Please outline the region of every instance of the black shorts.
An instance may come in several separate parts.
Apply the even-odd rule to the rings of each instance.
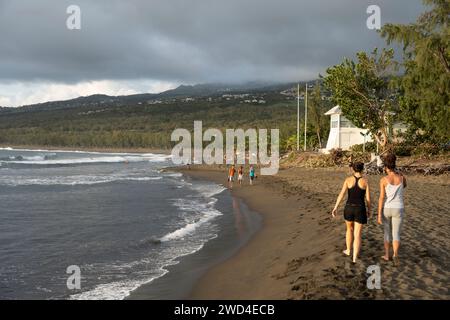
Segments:
[[[359,205],[347,204],[344,209],[344,218],[346,221],[353,222],[357,222],[361,224],[366,224],[367,222],[367,214],[365,205]]]

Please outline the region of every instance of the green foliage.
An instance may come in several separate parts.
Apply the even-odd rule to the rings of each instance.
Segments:
[[[388,142],[388,135],[387,130],[392,120],[390,114],[395,108],[396,97],[391,78],[394,74],[396,70],[396,64],[393,59],[394,54],[393,50],[382,50],[381,55],[376,48],[371,55],[361,52],[357,54],[357,62],[346,59],[339,65],[328,68],[326,77],[324,78],[325,84],[331,91],[334,102],[341,106],[344,115],[357,126],[361,128],[365,127],[369,130],[383,148]]]
[[[386,39],[388,44],[395,42],[403,44],[404,58],[403,66],[405,71],[404,76],[398,80],[403,95],[400,101],[402,120],[409,124],[411,133],[415,135],[426,135],[429,141],[443,142],[450,140],[450,131],[449,127],[450,117],[450,106],[449,102],[450,90],[450,28],[449,24],[450,14],[450,2],[446,0],[424,0],[425,5],[432,6],[431,10],[422,14],[414,24],[403,25],[399,24],[386,24],[381,31],[381,35]]]
[[[317,146],[318,148],[322,148],[323,144],[323,139],[328,135],[329,131],[329,124],[330,120],[328,116],[325,116],[326,111],[331,108],[331,103],[327,100],[322,100],[321,86],[317,82],[313,91],[308,101],[308,119],[311,125],[313,132],[317,135],[313,139],[313,145]]]
[[[134,104],[118,105],[93,105],[79,106],[72,108],[47,108],[43,110],[36,108],[5,110],[0,113],[0,144],[7,145],[27,145],[61,147],[120,148],[156,148],[171,149],[176,142],[171,142],[170,137],[173,130],[177,128],[185,128],[193,132],[193,124],[195,120],[202,120],[204,129],[209,128],[216,128],[224,131],[228,128],[280,129],[281,152],[285,151],[287,139],[296,131],[296,102],[292,100],[286,101],[285,97],[275,92],[265,94],[266,104],[247,104],[223,100],[210,102],[206,99],[198,99],[194,102],[185,103],[178,100],[159,105]]]
[[[445,153],[445,149],[443,145],[428,142],[424,142],[416,145],[412,145],[406,142],[404,142],[393,145],[393,151],[396,155],[401,156],[431,156]]]
[[[376,142],[372,142],[366,142],[365,147],[365,151],[368,152],[376,152],[377,147],[376,146]],[[357,144],[359,145],[354,145],[351,147],[351,151],[354,152],[363,152],[363,144]]]

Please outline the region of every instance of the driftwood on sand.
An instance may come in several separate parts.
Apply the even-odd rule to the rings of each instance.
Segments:
[[[437,175],[448,174],[450,171],[450,165],[446,164],[442,164],[438,165],[410,165],[398,166],[397,169],[400,172],[404,174],[417,174],[426,176],[429,175]],[[369,162],[369,163],[365,165],[365,172],[370,175],[378,175],[383,174],[383,167],[377,166],[377,164],[373,162]]]

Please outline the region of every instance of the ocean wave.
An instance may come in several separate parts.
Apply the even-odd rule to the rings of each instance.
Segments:
[[[75,300],[122,300],[129,296],[133,291],[146,284],[148,284],[168,273],[167,267],[179,263],[181,257],[194,253],[202,249],[206,242],[217,237],[218,230],[209,226],[212,220],[223,214],[214,207],[218,199],[211,197],[226,189],[216,184],[196,184],[192,189],[196,191],[197,195],[191,198],[181,198],[173,199],[173,203],[181,212],[184,219],[184,225],[170,232],[159,238],[153,237],[145,239],[138,243],[138,246],[161,245],[161,251],[158,253],[160,258],[149,257],[136,261],[114,265],[100,267],[105,269],[106,273],[111,273],[111,270],[116,270],[115,274],[126,274],[127,279],[117,279],[108,283],[100,284],[87,291],[72,295],[68,298]],[[150,265],[156,261],[160,261],[157,266],[152,266],[150,271],[146,265]],[[95,270],[99,270],[99,266],[91,266]],[[196,232],[201,228],[201,232]],[[136,270],[142,270],[137,273]]]
[[[99,265],[83,266],[82,270],[91,268],[97,271],[102,268],[107,273],[112,270],[116,270],[118,274],[124,273],[124,270],[127,270],[125,279],[97,285],[92,289],[80,293],[74,294],[69,297],[70,300],[122,300],[129,296],[131,292],[146,284],[150,283],[155,280],[163,276],[169,272],[166,268],[179,263],[179,258],[196,252],[202,249],[207,240],[197,244],[189,244],[181,246],[169,247],[159,253],[161,258],[159,265],[148,270],[148,264],[156,260],[145,258],[141,260],[128,263],[124,263],[116,265]],[[130,275],[135,267],[140,267],[142,271],[135,274],[136,279],[129,279]]]
[[[180,228],[161,237],[159,241],[164,242],[173,240],[182,239],[188,235],[194,233],[196,229],[218,216],[222,215],[222,213],[214,207],[218,200],[212,196],[219,194],[227,189],[219,184],[203,183],[191,183],[182,179],[180,182],[182,186],[186,186],[197,193],[200,197],[189,199],[175,199],[173,204],[183,212],[194,213],[195,220],[191,221],[186,221],[187,223]]]
[[[23,176],[0,176],[0,185],[17,187],[15,186],[45,185],[43,186],[60,185],[74,186],[79,185],[89,185],[109,183],[119,181],[146,181],[159,180],[163,178],[161,176],[145,177],[113,176],[58,176],[42,178],[35,178]]]
[[[166,155],[146,154],[148,155],[136,156],[113,156],[91,157],[76,158],[60,159],[51,159],[44,157],[40,156],[26,157],[21,156],[15,157],[9,160],[0,160],[1,161],[14,164],[39,165],[62,165],[83,164],[106,163],[117,163],[140,162],[162,162],[167,160],[171,157]]]
[[[54,149],[56,150],[44,149],[33,149],[19,148],[3,147],[5,148],[0,148],[0,152],[2,150],[8,151],[27,152],[46,152],[65,153],[77,153],[96,154],[119,154],[117,153],[95,152],[84,151],[74,150],[60,150]]]
[[[177,199],[173,202],[182,212],[186,212],[193,213],[197,216],[200,215],[199,217],[189,218],[193,221],[189,221],[187,218],[186,224],[179,228],[174,231],[168,233],[159,239],[161,242],[165,242],[175,240],[182,239],[189,235],[193,233],[201,226],[215,218],[222,215],[220,211],[214,208],[214,205],[217,201],[217,199],[213,198],[205,204],[204,200],[198,199]]]
[[[182,177],[182,173],[176,173],[178,172],[173,173],[169,173],[161,171],[164,175],[166,177],[176,177],[174,178]]]
[[[197,192],[202,196],[208,198],[212,197],[215,195],[219,194],[227,189],[224,186],[216,184],[188,184],[189,188]]]
[[[71,295],[70,298],[72,300],[122,300],[127,297],[130,293],[138,288],[143,285],[152,281],[157,278],[162,276],[168,272],[167,270],[162,270],[160,274],[154,276],[147,279],[137,280],[127,280],[117,281],[96,286],[94,289],[77,294]]]
[[[150,153],[138,153],[116,152],[103,152],[75,150],[71,150],[43,149],[28,149],[20,148],[2,147],[4,148],[0,148],[0,152],[1,150],[8,151],[27,152],[60,153],[69,153],[86,154],[107,155],[137,155],[135,156],[144,155],[162,155],[164,154]],[[171,157],[171,155],[165,155],[163,156]]]

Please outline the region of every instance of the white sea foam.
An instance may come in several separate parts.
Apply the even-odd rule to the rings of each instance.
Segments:
[[[34,156],[24,156],[22,157],[24,161],[42,161],[46,160],[46,156],[42,155],[38,155]],[[9,158],[15,159],[17,158],[11,157]]]
[[[210,198],[208,202],[205,202],[205,199],[174,199],[174,205],[178,207],[181,211],[186,212],[193,214],[193,217],[185,219],[186,224],[179,228],[167,234],[160,238],[160,242],[165,242],[175,240],[182,239],[191,234],[193,234],[200,226],[223,214],[218,210],[213,207],[218,200],[214,198]]]
[[[77,294],[71,295],[70,298],[72,300],[122,300],[127,297],[130,293],[138,288],[144,284],[148,283],[162,276],[169,271],[163,270],[160,275],[141,280],[127,280],[119,281],[98,285],[94,289]]]
[[[174,178],[182,177],[182,173],[178,173],[174,172],[176,173],[163,173],[165,177],[176,177]]]
[[[100,266],[92,265],[90,267],[98,271],[98,269],[115,270],[122,274],[124,270],[128,270],[126,274],[127,279],[112,282],[98,285],[90,290],[69,296],[69,299],[74,300],[122,300],[129,296],[131,292],[146,284],[150,283],[156,279],[161,277],[169,272],[166,267],[179,263],[179,258],[196,252],[202,249],[205,241],[203,241],[199,244],[186,244],[179,246],[169,247],[160,252],[161,259],[160,262],[160,267],[152,268],[152,271],[145,271],[144,274],[138,272],[138,279],[128,279],[131,270],[137,266],[144,267],[149,264],[149,259],[145,258],[139,261],[117,265],[110,265]],[[86,266],[81,269],[88,269],[89,266]]]
[[[71,153],[86,154],[107,155],[134,155],[138,156],[143,155],[158,155],[165,156],[169,158],[171,157],[171,155],[167,155],[154,153],[137,153],[115,152],[100,152],[92,151],[70,150],[66,150],[34,149],[15,148],[7,147],[3,147],[5,148],[0,148],[0,150],[10,151],[25,152],[43,152],[48,153],[46,152],[55,153]]]
[[[219,194],[225,190],[226,190],[226,188],[220,185],[216,184],[188,184],[189,188],[190,188],[196,191],[202,196],[207,198],[211,198],[215,195]]]
[[[29,152],[42,153],[44,154],[30,155],[21,155],[9,156],[9,163],[31,164],[38,165],[55,165],[99,163],[133,162],[143,162],[147,161],[154,162],[163,162],[171,159],[172,155],[148,153],[111,153],[97,152],[57,150],[52,150],[38,149],[40,150],[26,149],[0,148],[0,150],[4,150],[18,152]],[[70,154],[78,154],[81,156],[74,156],[70,158]],[[58,159],[54,159],[55,156],[61,157]]]
[[[16,160],[6,161],[9,163],[19,164],[42,165],[60,165],[81,164],[104,163],[116,163],[139,162],[144,162],[148,161],[153,162],[162,162],[168,159],[171,156],[161,155],[149,155],[135,156],[112,156],[90,157],[77,158],[61,159],[46,159],[40,156],[30,157],[23,157],[23,160]]]
[[[0,185],[9,186],[43,185],[47,186],[56,185],[65,185],[69,186],[82,185],[90,185],[108,183],[119,181],[146,181],[159,180],[163,178],[161,176],[145,177],[121,176],[114,175],[106,176],[88,176],[84,175],[72,176],[56,176],[41,178],[36,178],[24,176],[10,176],[4,175],[0,177]]]
[[[197,228],[209,221],[223,214],[218,210],[214,206],[218,199],[212,197],[222,192],[227,189],[220,185],[207,183],[205,184],[195,184],[180,180],[184,185],[197,192],[200,196],[200,198],[188,199],[175,199],[174,204],[184,212],[191,212],[201,215],[196,220],[187,222],[184,226],[174,231],[167,234],[160,239],[161,242],[164,242],[183,238],[188,235],[194,233]]]

